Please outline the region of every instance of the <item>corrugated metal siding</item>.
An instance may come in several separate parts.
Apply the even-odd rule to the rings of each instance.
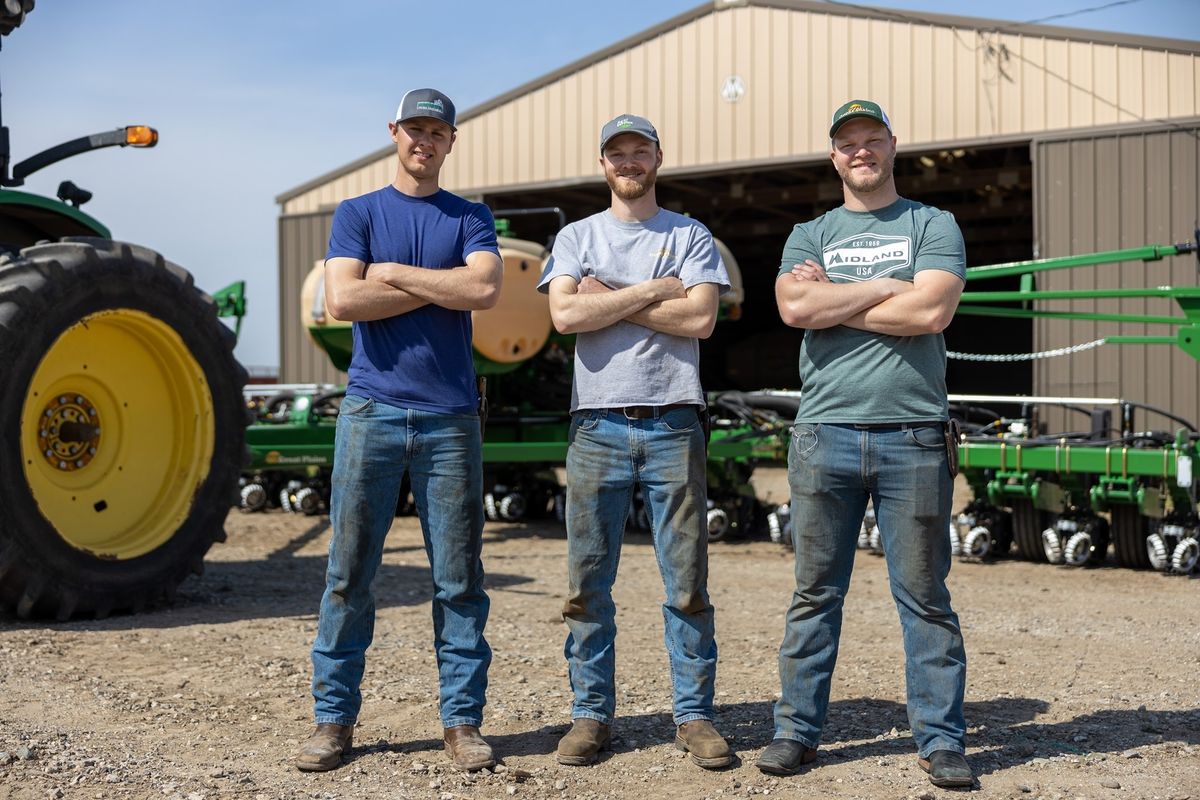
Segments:
[[[1085,134],[1073,139],[1034,142],[1036,241],[1041,258],[1176,242],[1191,239],[1200,199],[1200,122],[1193,120],[1188,124],[1150,130]],[[1176,347],[1167,345],[1107,345],[1088,352],[1034,362],[1034,393],[1063,394],[1121,397],[1161,407],[1200,423],[1200,365]],[[1039,277],[1039,287],[1046,290],[1197,285],[1197,258],[1190,254],[1167,259],[1047,273]],[[1035,349],[1040,350],[1087,342],[1108,335],[1173,335],[1175,329],[1157,325],[1038,320],[1034,329]],[[1177,302],[1167,299],[1083,301],[1053,306],[1088,311],[1182,316]],[[1172,428],[1176,425],[1157,415],[1139,414],[1139,427]],[[1081,418],[1057,415],[1049,422],[1058,429],[1081,425]]]
[[[280,369],[280,381],[285,383],[306,382],[329,383],[346,383],[346,374],[333,368],[324,353],[310,339],[301,323],[299,308],[302,282],[314,263],[326,254],[333,212],[283,217],[279,222],[279,257],[280,261],[279,300],[281,334]]]
[[[667,169],[820,157],[826,152],[825,122],[834,107],[851,96],[869,96],[887,107],[905,149],[998,136],[1023,136],[1064,129],[1200,115],[1200,61],[1195,54],[1095,42],[781,8],[750,6],[715,11],[692,19],[462,121],[455,151],[444,167],[443,186],[464,192],[593,178],[599,174],[596,149],[599,126],[619,112],[649,115],[663,135]],[[394,155],[389,151],[379,158],[283,202],[283,214],[310,213],[388,183],[394,169]],[[733,75],[741,78],[747,91],[736,104],[720,98],[721,85]]]

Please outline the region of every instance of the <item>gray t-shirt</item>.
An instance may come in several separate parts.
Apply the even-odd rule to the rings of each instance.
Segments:
[[[688,288],[703,283],[714,283],[721,292],[729,288],[729,276],[705,225],[674,212],[662,208],[653,218],[639,222],[620,221],[607,210],[566,226],[559,232],[538,289],[546,293],[553,278],[565,275],[579,281],[589,275],[617,290],[655,278],[675,276]],[[699,377],[699,348],[697,338],[669,335],[623,320],[605,328],[577,334],[571,410],[639,405],[662,405],[680,403],[705,404]]]
[[[893,336],[838,326],[805,332],[800,357],[802,396],[797,422],[858,423],[881,423],[947,420],[948,410],[945,371],[946,352],[943,335]],[[807,258],[822,264],[833,283],[861,282],[885,276],[911,282],[917,272],[929,269],[948,271],[965,280],[965,247],[953,214],[903,198],[885,208],[870,212],[858,212],[839,207],[810,222],[796,225],[784,248],[779,276]]]

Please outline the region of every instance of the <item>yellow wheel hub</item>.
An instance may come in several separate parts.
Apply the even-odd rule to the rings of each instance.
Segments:
[[[105,559],[131,559],[149,552],[168,541],[189,516],[193,497],[207,476],[216,438],[213,402],[203,370],[176,331],[157,318],[133,309],[114,309],[89,315],[68,328],[49,348],[35,372],[21,412],[21,450],[25,476],[38,509],[69,545]]]
[[[93,404],[81,395],[61,395],[47,404],[40,421],[38,444],[43,456],[51,466],[62,471],[71,471],[85,467],[98,452],[100,430],[98,414]]]

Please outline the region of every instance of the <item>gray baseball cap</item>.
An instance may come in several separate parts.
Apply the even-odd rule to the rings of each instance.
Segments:
[[[452,130],[456,130],[455,123],[456,110],[452,101],[444,94],[431,88],[409,90],[403,97],[396,113],[396,122],[402,122],[414,118],[427,117],[439,120],[449,125]]]
[[[609,141],[619,135],[627,133],[635,133],[658,145],[660,143],[656,129],[649,121],[643,117],[627,114],[618,116],[604,125],[601,132],[600,143],[600,151],[602,152]]]

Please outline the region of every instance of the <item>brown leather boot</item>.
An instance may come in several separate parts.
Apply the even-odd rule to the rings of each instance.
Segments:
[[[454,766],[458,769],[472,772],[494,766],[496,762],[492,749],[481,736],[477,726],[462,725],[444,729],[444,747]]]
[[[699,766],[709,769],[715,769],[727,766],[733,761],[733,756],[727,742],[717,731],[710,720],[700,719],[687,722],[678,727],[675,745],[677,749],[690,753],[691,760]]]
[[[326,771],[334,769],[340,765],[343,756],[350,751],[352,745],[353,725],[340,725],[329,723],[317,724],[315,731],[301,746],[295,758],[295,766],[302,771]]]
[[[579,766],[591,764],[597,760],[599,752],[606,747],[611,738],[611,726],[590,718],[581,717],[574,720],[571,729],[563,736],[558,745],[556,756],[558,763],[566,765]]]

